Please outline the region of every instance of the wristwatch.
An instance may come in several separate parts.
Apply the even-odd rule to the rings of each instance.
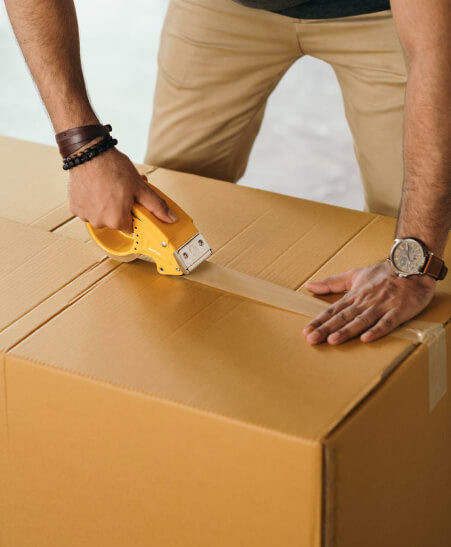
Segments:
[[[408,277],[412,275],[428,275],[437,280],[443,280],[447,273],[448,269],[443,260],[430,251],[424,243],[420,239],[413,237],[408,237],[404,238],[399,238],[395,239],[388,258],[395,272],[398,277]]]

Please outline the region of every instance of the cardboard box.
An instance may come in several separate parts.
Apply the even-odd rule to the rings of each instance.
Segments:
[[[355,339],[339,346],[310,346],[299,333],[310,318],[267,306],[184,280],[158,276],[153,265],[143,261],[121,264],[100,256],[89,244],[7,220],[0,220],[0,448],[0,546],[205,546],[314,547],[447,546],[451,544],[451,421],[450,386],[430,410],[428,346],[391,336],[366,345]],[[250,189],[157,168],[150,179],[189,211],[215,251],[211,261],[301,292],[306,281],[385,258],[393,236],[394,219]],[[451,278],[440,281],[432,304],[415,319],[445,324],[448,349],[451,343]],[[448,244],[444,260],[451,264],[451,248]]]

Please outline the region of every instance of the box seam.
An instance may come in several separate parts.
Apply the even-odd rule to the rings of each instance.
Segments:
[[[54,239],[54,240],[44,246],[38,250],[34,253],[27,257],[25,261],[21,262],[21,263],[11,270],[7,271],[2,275],[0,275],[0,279],[5,278],[3,277],[9,276],[19,269],[21,268],[31,260],[45,251],[52,247],[59,244],[60,243],[59,239]]]
[[[3,383],[4,409],[3,409],[5,420],[5,434],[8,443],[9,437],[9,428],[8,405],[8,395],[7,384],[6,361],[6,354],[0,352],[0,359],[2,364],[3,372]]]
[[[334,450],[323,441],[322,443],[322,455],[323,461],[322,478],[323,482],[322,487],[322,500],[321,509],[322,515],[321,538],[321,547],[333,547],[335,544],[335,502],[334,498],[336,481],[335,479]]]
[[[68,202],[64,201],[58,205],[53,208],[42,215],[33,220],[29,225],[35,228],[40,229],[42,229],[35,225],[40,223],[39,222],[48,217],[50,218],[54,215],[51,215],[56,211],[60,210],[65,207],[67,207],[67,203]],[[51,228],[53,229],[49,230],[51,232],[55,228]],[[46,231],[48,230],[43,230]]]
[[[26,316],[31,313],[60,292],[66,287],[73,283],[87,273],[98,267],[109,259],[107,257],[103,257],[102,259],[91,265],[52,292],[43,299],[37,303],[31,308],[16,318],[2,329],[0,330],[0,334],[4,332]],[[13,345],[3,350],[5,353],[9,351],[25,340],[30,336],[55,317],[74,303],[87,291],[108,275],[116,270],[121,264],[119,265],[97,279],[76,295],[64,306],[58,309],[58,311],[45,319],[42,323],[26,333],[20,340],[16,340]]]
[[[58,229],[64,226],[76,218],[78,218],[74,215],[65,220],[59,224],[53,227],[48,231],[53,232],[54,232]]]

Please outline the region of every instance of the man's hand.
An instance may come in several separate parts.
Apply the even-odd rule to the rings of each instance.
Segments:
[[[405,278],[398,278],[387,260],[379,264],[353,269],[341,274],[332,276],[318,282],[308,282],[305,287],[317,294],[339,293],[347,291],[346,295],[332,305],[314,319],[302,330],[310,345],[326,341],[333,346],[359,335],[362,342],[371,342],[387,334],[406,321],[420,313],[431,301],[434,293],[436,280],[427,275],[415,275]]]
[[[177,220],[175,213],[168,209],[166,202],[162,199],[148,186],[127,156],[115,149],[111,149],[88,162],[77,166],[69,171],[69,205],[71,213],[92,224],[95,229],[106,226],[132,233],[133,229],[131,210],[135,201],[143,205],[158,218],[163,221],[170,223]]]

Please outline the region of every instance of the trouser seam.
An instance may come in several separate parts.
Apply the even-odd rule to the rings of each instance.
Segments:
[[[299,31],[299,25],[302,24],[302,21],[303,20],[299,19],[294,21],[293,25],[295,30],[296,38],[296,39],[301,56],[307,55],[306,54],[302,47],[301,40],[301,34]]]

